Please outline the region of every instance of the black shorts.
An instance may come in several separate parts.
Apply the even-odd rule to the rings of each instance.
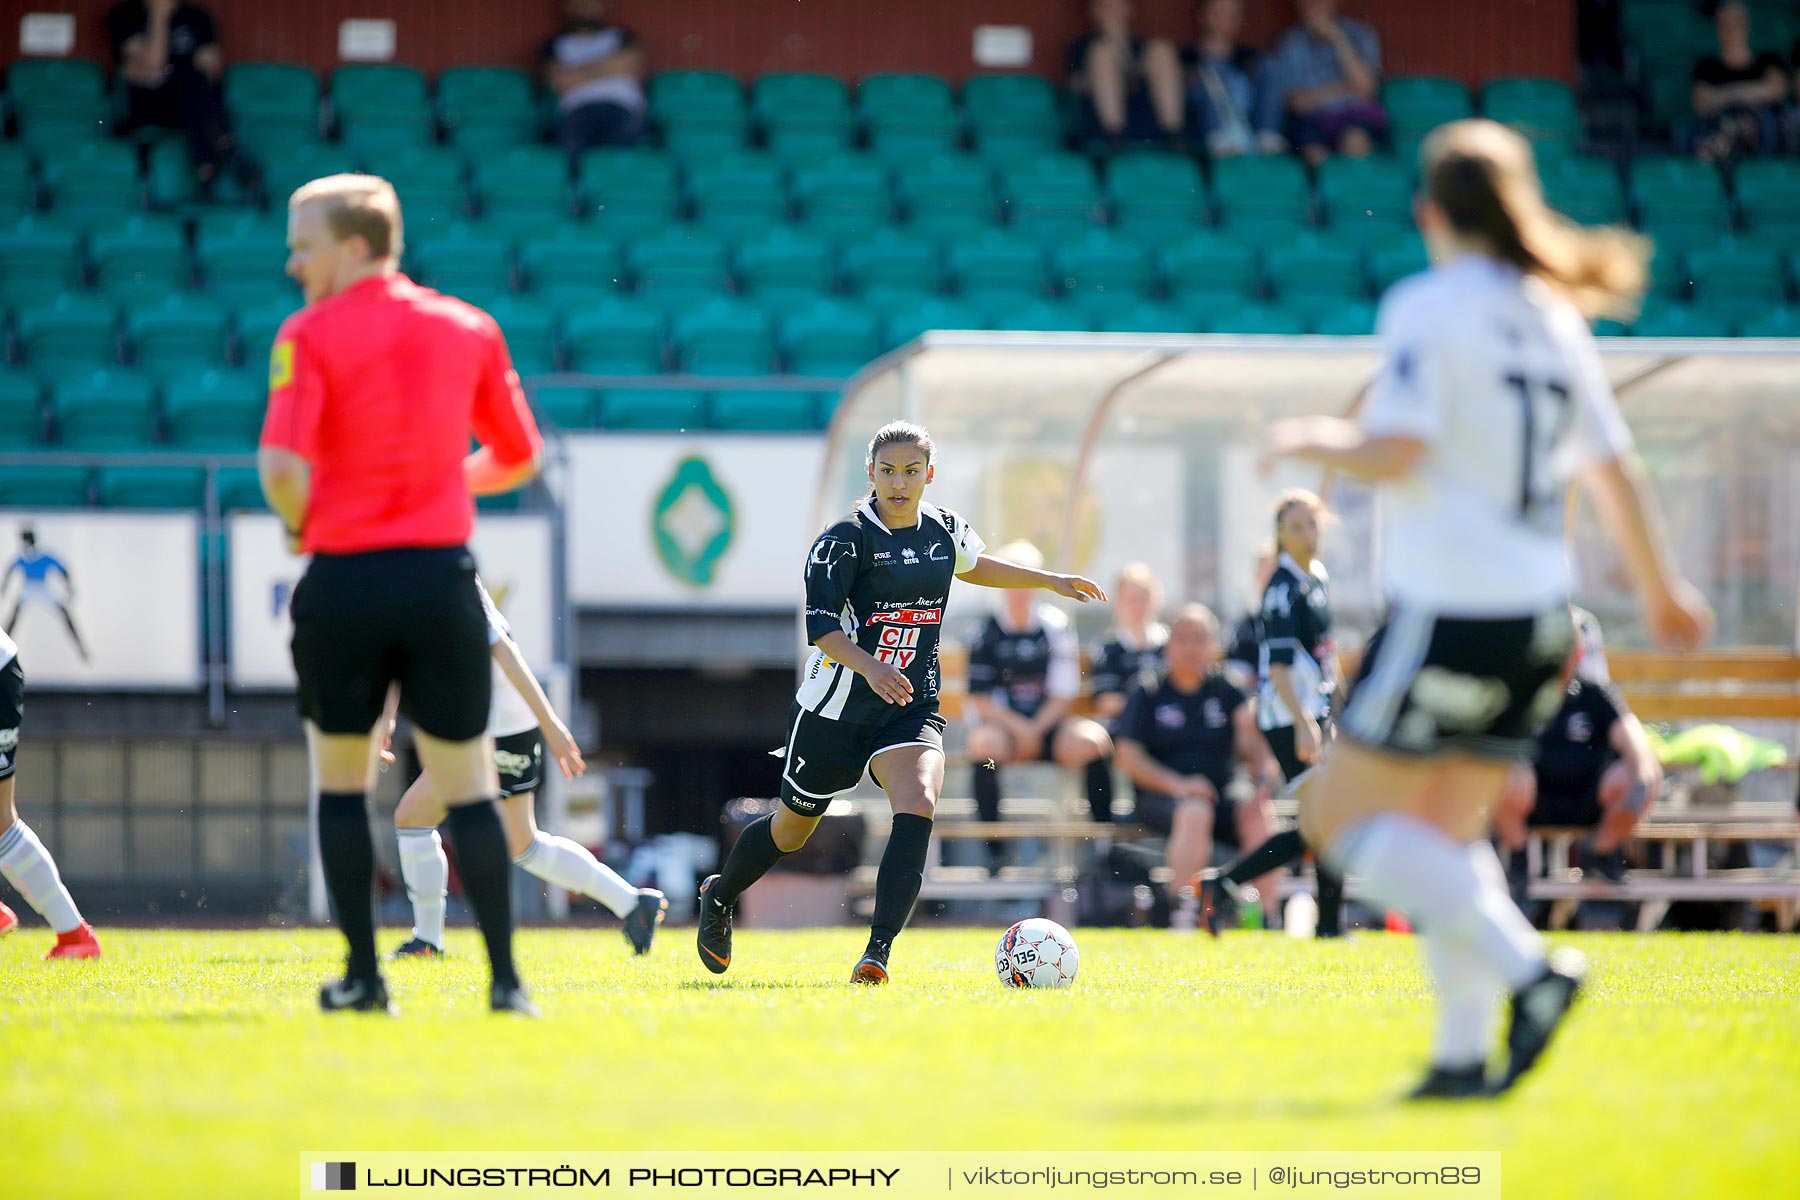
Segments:
[[[904,746],[924,746],[942,750],[946,721],[934,707],[909,708],[880,725],[859,725],[825,718],[796,706],[790,714],[790,731],[785,750],[781,797],[790,809],[806,817],[822,815],[833,798],[856,787],[873,758],[884,751]]]
[[[326,734],[365,734],[377,724],[390,683],[400,683],[402,711],[427,735],[452,742],[485,736],[491,696],[490,653],[487,622],[477,588],[473,555],[464,547],[434,549],[399,549],[347,555],[316,555],[293,594],[291,608],[294,626],[291,648],[297,675],[300,713]]]
[[[1600,824],[1603,813],[1596,789],[1578,792],[1538,790],[1535,807],[1527,817],[1528,826],[1553,827],[1594,827]]]
[[[24,676],[19,658],[16,654],[0,671],[0,780],[12,778],[16,771],[17,755],[22,724]]]
[[[1140,824],[1167,838],[1172,832],[1174,813],[1183,801],[1164,793],[1141,791],[1135,795],[1134,808],[1129,821]],[[1217,843],[1238,847],[1237,802],[1222,793],[1213,806],[1213,840]]]
[[[536,792],[542,785],[543,744],[540,730],[535,729],[494,738],[495,759],[502,799]]]
[[[1369,642],[1338,731],[1363,744],[1401,756],[1425,756],[1456,753],[1509,762],[1530,759],[1536,733],[1555,712],[1564,692],[1562,673],[1574,647],[1573,624],[1566,606],[1559,606],[1534,616],[1496,619],[1457,619],[1398,607]]]
[[[1072,716],[1064,718],[1046,730],[1042,738],[1035,758],[1021,761],[1032,761],[1046,763],[1054,763],[1054,748],[1057,737],[1071,722],[1086,719]],[[1004,729],[1000,729],[1001,733],[1011,739]]]
[[[1290,782],[1313,765],[1297,759],[1295,727],[1290,725],[1261,731],[1278,763],[1285,781]],[[1327,717],[1319,719],[1321,741],[1328,741],[1330,736],[1330,723]]]

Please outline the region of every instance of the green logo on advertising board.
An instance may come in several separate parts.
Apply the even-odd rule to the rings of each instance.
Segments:
[[[655,544],[660,558],[673,576],[689,586],[706,587],[713,583],[715,567],[733,539],[735,521],[732,500],[714,476],[709,465],[698,456],[682,459],[657,499],[652,520]]]

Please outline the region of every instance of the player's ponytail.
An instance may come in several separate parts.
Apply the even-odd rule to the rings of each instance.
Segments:
[[[1568,297],[1585,316],[1634,316],[1646,283],[1647,247],[1643,238],[1617,228],[1583,228],[1552,210],[1544,199],[1528,142],[1517,133],[1493,121],[1474,119],[1445,124],[1427,137],[1422,153],[1425,190],[1457,234],[1483,241],[1495,256],[1541,278]]]

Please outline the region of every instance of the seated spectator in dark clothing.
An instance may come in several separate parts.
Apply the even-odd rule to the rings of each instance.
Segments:
[[[1273,830],[1273,812],[1268,798],[1281,782],[1280,768],[1258,730],[1250,700],[1217,670],[1220,653],[1218,619],[1202,605],[1188,605],[1171,622],[1163,672],[1142,677],[1128,701],[1116,735],[1118,763],[1134,784],[1136,805],[1132,819],[1166,835],[1173,927],[1194,930],[1199,920],[1197,881],[1210,862],[1214,839],[1241,847],[1259,846]],[[1253,800],[1240,803],[1228,793],[1236,761],[1242,760],[1259,780]],[[1258,880],[1273,911],[1275,878]]]
[[[983,623],[969,650],[969,697],[980,723],[970,730],[967,743],[978,813],[983,821],[1000,820],[1001,764],[1016,762],[1052,762],[1068,770],[1085,770],[1089,807],[1097,819],[1110,820],[1112,740],[1104,728],[1092,720],[1069,714],[1081,687],[1078,643],[1065,615],[1051,606],[1037,603],[1029,590],[1004,592],[1001,611]],[[996,552],[1007,556],[1007,561],[1029,565],[1043,562],[1041,553],[1028,542],[1014,542]],[[988,843],[990,869],[998,871],[1002,848],[998,842]]]
[[[1780,109],[1788,94],[1788,72],[1779,55],[1770,52],[1756,53],[1751,49],[1749,7],[1740,0],[1727,0],[1716,5],[1714,17],[1719,53],[1699,60],[1692,70],[1692,105],[1697,121],[1694,139],[1696,156],[1713,163],[1748,155],[1775,152],[1780,138]]]
[[[642,52],[632,32],[611,22],[610,0],[565,0],[566,29],[548,42],[543,53],[543,80],[559,97],[559,136],[564,149],[572,157],[597,146],[635,146],[645,133],[646,102],[642,84],[644,67]]]
[[[1179,56],[1173,44],[1164,39],[1144,39],[1133,35],[1131,0],[1092,0],[1090,10],[1094,31],[1072,42],[1068,54],[1069,87],[1084,99],[1087,124],[1084,140],[1105,140],[1113,143],[1175,139],[1184,131],[1184,99]]]
[[[1290,128],[1289,138],[1309,164],[1316,165],[1334,153],[1355,157],[1367,156],[1388,133],[1388,116],[1377,100],[1381,68],[1379,39],[1373,28],[1364,22],[1338,17],[1338,0],[1295,0],[1300,21],[1276,41],[1269,66],[1283,92]]]
[[[1168,638],[1168,629],[1153,619],[1161,600],[1161,587],[1148,566],[1137,562],[1122,569],[1113,596],[1115,624],[1098,647],[1092,660],[1089,681],[1096,716],[1111,729],[1123,712],[1130,691],[1144,672],[1161,670],[1163,646]]]
[[[1262,53],[1239,41],[1243,20],[1243,0],[1208,0],[1199,7],[1199,36],[1197,42],[1182,53],[1193,127],[1212,157],[1283,152],[1288,144],[1280,131],[1282,120],[1282,95],[1268,74]]]
[[[171,0],[127,0],[112,7],[106,16],[109,41],[126,87],[128,109],[121,133],[158,127],[182,130],[186,135],[201,193],[207,194],[222,167],[233,164],[247,174],[248,168],[237,160],[220,84],[223,64],[213,16],[203,7]]]
[[[1595,831],[1576,850],[1580,867],[1617,883],[1625,877],[1622,844],[1660,793],[1662,770],[1643,728],[1608,679],[1598,625],[1592,615],[1577,608],[1578,650],[1562,705],[1538,736],[1533,763],[1514,766],[1494,815],[1494,827],[1503,847],[1516,852],[1525,848],[1528,827],[1583,827]]]

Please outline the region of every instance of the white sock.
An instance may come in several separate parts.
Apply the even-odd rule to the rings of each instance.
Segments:
[[[35,910],[44,917],[58,935],[75,930],[82,924],[82,918],[48,851],[23,819],[16,819],[13,825],[0,835],[0,872]]]
[[[448,876],[448,865],[441,838],[435,828],[397,828],[401,873],[414,913],[413,935],[442,949],[444,941]]]
[[[563,889],[588,896],[600,902],[620,918],[628,916],[637,904],[638,891],[581,845],[565,837],[555,836],[539,831],[530,847],[513,861],[535,876]]]
[[[1439,1001],[1436,1028],[1433,1036],[1431,1063],[1438,1068],[1464,1068],[1485,1063],[1494,1048],[1499,1012],[1498,978],[1465,941],[1449,936],[1425,936],[1425,941],[1426,961],[1432,973]]]
[[[1542,943],[1507,894],[1503,870],[1487,842],[1465,847],[1422,820],[1399,813],[1380,813],[1339,832],[1328,857],[1362,878],[1363,887],[1378,901],[1406,912],[1420,932],[1459,931],[1488,965],[1497,970],[1506,986],[1516,989],[1536,979],[1546,966]]]

